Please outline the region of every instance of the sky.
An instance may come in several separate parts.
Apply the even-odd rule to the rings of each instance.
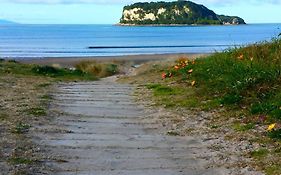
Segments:
[[[144,2],[149,0],[0,0],[0,19],[10,20],[15,22],[27,24],[113,24],[117,23],[121,17],[123,6],[126,5],[141,1]],[[281,0],[193,0],[193,2],[204,5],[218,14],[233,15],[242,17],[247,23],[281,23]]]

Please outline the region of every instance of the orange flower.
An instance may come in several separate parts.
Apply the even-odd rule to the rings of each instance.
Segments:
[[[175,67],[174,65],[174,67],[177,71],[180,67],[176,65]]]
[[[238,55],[238,59],[240,60],[243,60],[244,56],[242,53],[239,57]]]
[[[190,73],[194,72],[193,71],[193,69],[191,69],[187,72]]]
[[[162,79],[164,79],[168,76],[167,75],[166,73],[162,73]]]
[[[193,87],[196,83],[196,81],[192,81],[191,84]]]
[[[192,62],[193,65],[196,63],[194,59]]]

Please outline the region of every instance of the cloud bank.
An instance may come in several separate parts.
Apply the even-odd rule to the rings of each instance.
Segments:
[[[111,4],[117,4],[121,5],[134,3],[135,2],[139,2],[139,1],[143,2],[158,1],[156,0],[0,0],[0,3],[9,3],[28,4],[106,4],[110,5]],[[232,4],[234,3],[245,2],[244,0],[193,0],[194,2],[204,4]],[[281,0],[249,0],[248,3],[253,3],[258,4],[256,3],[263,4],[281,4]],[[167,1],[171,1],[173,0],[169,0]]]

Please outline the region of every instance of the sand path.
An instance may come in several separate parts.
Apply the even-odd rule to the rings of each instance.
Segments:
[[[84,82],[60,84],[54,94],[54,101],[51,106],[52,110],[60,110],[61,114],[46,128],[41,127],[37,132],[40,141],[40,145],[44,146],[50,153],[51,160],[48,164],[55,168],[53,174],[64,175],[115,175],[119,174],[124,175],[218,175],[222,173],[212,169],[205,169],[206,162],[202,159],[197,159],[199,153],[206,150],[199,141],[191,137],[178,137],[162,135],[157,132],[159,124],[142,120],[148,113],[143,106],[137,105],[132,94],[135,87],[130,85],[117,83],[112,79],[105,79],[95,82]]]

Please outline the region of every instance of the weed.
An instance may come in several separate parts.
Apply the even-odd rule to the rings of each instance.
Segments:
[[[267,175],[280,175],[281,169],[280,164],[272,164],[274,165],[269,165],[271,166],[267,167],[265,171]]]
[[[23,122],[19,122],[12,131],[12,133],[19,134],[27,133],[29,131],[30,125],[22,123]]]
[[[14,165],[23,164],[32,164],[34,161],[33,160],[21,157],[12,157],[14,158],[10,158],[8,161],[9,163]]]
[[[46,110],[44,108],[38,107],[34,107],[36,108],[30,108],[28,111],[29,114],[36,116],[43,116],[47,114]]]
[[[149,89],[155,89],[161,86],[161,84],[148,84],[145,86]]]
[[[52,99],[52,96],[48,94],[44,95],[40,98],[44,100],[48,100]]]
[[[252,152],[251,151],[251,156],[258,159],[262,158],[268,155],[269,151],[266,149],[258,149],[260,150],[256,150]]]
[[[47,87],[51,85],[51,83],[43,83],[41,84],[40,84],[36,87],[42,88]]]
[[[176,131],[170,130],[172,131],[168,131],[167,134],[167,135],[174,136],[179,136],[180,134]]]
[[[255,124],[251,123],[245,124],[235,123],[233,126],[233,128],[235,131],[244,132],[249,130],[255,128]]]
[[[10,63],[18,63],[18,61],[11,59],[7,61]]]
[[[275,106],[269,103],[254,103],[251,107],[251,113],[254,114],[266,114],[272,111],[278,107],[276,106]]]
[[[118,73],[118,65],[111,63],[99,63],[95,61],[82,61],[76,65],[76,69],[82,72],[91,74],[98,77],[105,77],[114,75]]]
[[[281,129],[276,129],[278,130],[272,130],[272,131],[268,133],[268,136],[273,139],[281,140]]]

